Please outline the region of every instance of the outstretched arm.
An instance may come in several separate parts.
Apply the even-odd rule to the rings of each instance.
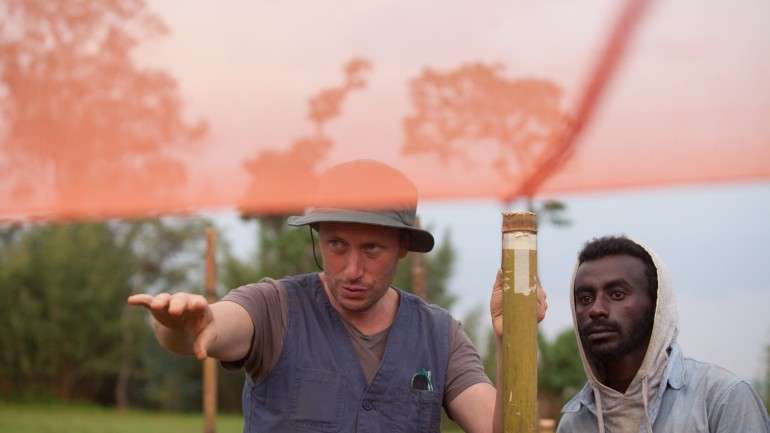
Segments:
[[[147,294],[137,294],[128,298],[128,304],[146,308],[152,315],[155,334],[161,346],[175,353],[183,355],[194,355],[200,360],[211,357],[224,361],[235,361],[244,358],[249,350],[254,330],[252,322],[246,310],[238,304],[226,301],[209,304],[203,296],[181,292],[173,294],[163,293],[154,296]]]

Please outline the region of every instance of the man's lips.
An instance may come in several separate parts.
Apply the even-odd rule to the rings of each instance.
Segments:
[[[360,286],[355,286],[343,285],[342,288],[344,292],[347,297],[354,297],[356,298],[364,296],[367,290],[366,287]]]
[[[595,326],[597,327],[592,327],[586,330],[586,337],[590,340],[599,340],[607,338],[612,336],[618,333],[617,329],[613,327],[599,326]]]

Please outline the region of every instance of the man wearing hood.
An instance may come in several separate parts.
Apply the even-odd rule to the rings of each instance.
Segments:
[[[679,433],[721,432],[770,433],[770,422],[762,401],[747,381],[738,378],[723,368],[684,357],[676,341],[678,326],[673,292],[661,263],[653,251],[623,236],[594,239],[581,251],[573,278],[571,304],[581,357],[588,380],[585,386],[564,407],[557,433]]]

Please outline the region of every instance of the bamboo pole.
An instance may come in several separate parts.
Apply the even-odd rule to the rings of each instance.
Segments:
[[[537,409],[537,255],[536,247],[537,227],[535,214],[530,212],[503,213],[502,234],[503,304],[503,423],[505,433],[535,433],[539,431]]]
[[[203,362],[203,399],[204,421],[204,433],[216,433],[217,394],[217,368],[216,361],[212,358],[206,358]],[[206,282],[205,287],[206,297],[209,303],[217,301],[216,292],[216,234],[213,228],[207,228],[206,233],[207,248],[206,257]]]
[[[413,293],[427,301],[427,287],[426,276],[423,253],[411,252],[410,255],[411,265],[412,289]],[[416,217],[415,223],[415,227],[420,228],[420,222],[419,217]]]

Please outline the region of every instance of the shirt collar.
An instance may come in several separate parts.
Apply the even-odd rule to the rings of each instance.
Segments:
[[[671,347],[667,369],[667,378],[668,386],[674,389],[680,389],[684,386],[686,370],[685,369],[684,357],[678,344],[674,342]]]
[[[665,374],[664,379],[671,388],[679,390],[684,386],[686,370],[685,369],[684,357],[678,343],[674,342],[671,346],[671,348]],[[595,409],[594,395],[592,387],[587,381],[582,389],[568,402],[564,406],[562,412],[575,412],[579,411],[581,407],[585,407],[594,413]]]

